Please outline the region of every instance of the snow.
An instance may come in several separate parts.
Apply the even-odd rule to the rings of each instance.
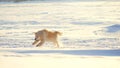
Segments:
[[[37,67],[52,68],[50,67],[57,68],[55,67],[59,68],[63,67],[62,68],[70,67],[69,68],[77,67],[92,68],[97,68],[95,67],[99,68],[103,67],[102,68],[104,67],[109,68],[115,68],[113,67],[118,68],[120,67],[119,64],[120,63],[116,60],[107,59],[99,58],[93,58],[95,57],[91,58],[86,58],[88,59],[80,58],[81,59],[73,58],[60,58],[62,59],[56,58],[57,59],[45,57],[39,58],[40,57],[35,57],[29,58],[31,57],[24,58],[19,58],[17,57],[13,58],[8,58],[5,60],[7,61],[2,63],[4,65],[1,67],[6,68],[13,66],[13,68],[22,68],[20,67],[25,68],[32,68]],[[11,63],[6,66],[6,62],[9,62]],[[11,62],[7,60],[12,60]],[[16,59],[18,60],[15,60]]]
[[[107,32],[111,32],[112,33],[120,31],[120,25],[119,24],[115,24],[106,28],[108,29]]]
[[[32,3],[26,2],[28,3],[21,2],[23,3],[0,3],[0,68],[33,68],[37,67],[50,68],[71,68],[75,67],[82,68],[120,68],[120,37],[120,15],[119,11],[120,2],[107,2],[103,1],[99,2],[100,1],[96,2],[59,2],[42,3],[40,2],[36,3],[36,2]],[[49,30],[53,30],[53,31],[57,30],[63,33],[59,38],[60,48],[56,48],[52,43],[46,43],[41,47],[36,47],[32,45],[32,44],[34,40],[34,35],[33,33],[37,31],[45,28]]]
[[[1,57],[0,58],[1,62],[0,63],[1,68],[6,68],[10,67],[15,68],[32,68],[37,67],[52,68],[50,67],[57,68],[55,67],[62,68],[60,67],[64,68],[68,67],[71,68],[76,67],[93,68],[104,68],[102,67],[109,68],[118,68],[120,67],[119,63],[120,65],[120,60],[119,55],[120,57],[120,51],[118,50],[83,50],[85,49],[81,50],[67,49],[51,48],[53,49],[47,48],[16,48],[18,49],[11,48],[13,49],[8,48],[6,49],[1,49],[0,54]]]

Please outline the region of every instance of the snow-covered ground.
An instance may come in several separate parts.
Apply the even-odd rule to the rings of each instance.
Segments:
[[[32,68],[36,67],[51,68],[51,67],[56,68],[67,68],[65,67],[71,68],[75,67],[90,68],[120,68],[120,16],[120,12],[119,5],[120,7],[120,2],[110,2],[104,1],[100,2],[99,1],[95,2],[51,2],[41,3],[33,2],[35,3],[30,2],[24,3],[25,2],[17,3],[0,3],[0,68]],[[32,33],[42,29],[46,29],[55,31],[56,30],[57,30],[63,33],[59,38],[60,46],[60,48],[55,48],[52,43],[46,43],[41,47],[36,47],[32,45],[32,44],[34,40],[34,34]]]
[[[76,67],[78,68],[82,67],[83,68],[120,68],[120,56],[119,58],[120,54],[120,51],[118,50],[91,50],[85,49],[87,50],[81,49],[83,50],[79,49],[68,49],[52,48],[4,48],[6,49],[1,49],[0,52],[0,67],[2,68],[6,68],[10,67],[15,68],[32,68],[37,67],[37,68],[41,67],[46,68],[67,68],[65,67],[72,68]]]

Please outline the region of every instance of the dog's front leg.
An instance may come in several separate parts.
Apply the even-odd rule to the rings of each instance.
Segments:
[[[34,45],[40,41],[38,40],[36,40],[31,44]]]
[[[41,46],[43,45],[45,41],[41,41],[36,47]]]

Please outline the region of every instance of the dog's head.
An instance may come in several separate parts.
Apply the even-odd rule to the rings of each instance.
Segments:
[[[35,39],[33,40],[40,40],[40,38],[37,32],[35,32],[34,35],[35,35]]]

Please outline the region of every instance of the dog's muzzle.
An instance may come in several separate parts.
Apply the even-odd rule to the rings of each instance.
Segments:
[[[36,38],[33,40],[38,40]]]
[[[36,38],[34,40],[38,41],[40,39]]]

